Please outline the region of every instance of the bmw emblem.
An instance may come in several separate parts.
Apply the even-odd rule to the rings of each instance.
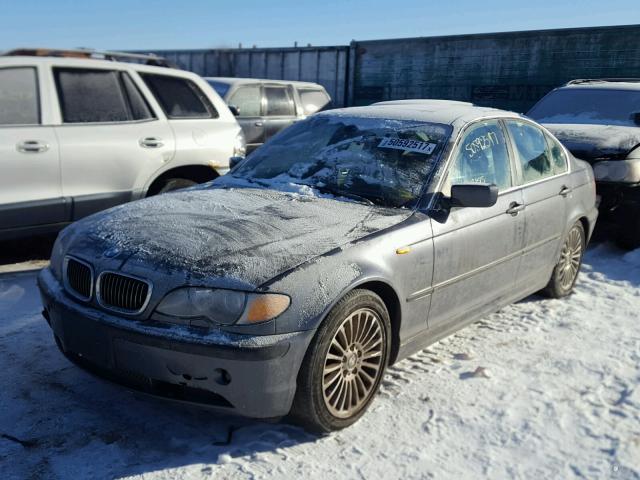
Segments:
[[[121,252],[120,248],[116,247],[113,247],[108,249],[102,255],[107,258],[112,258],[116,256]]]

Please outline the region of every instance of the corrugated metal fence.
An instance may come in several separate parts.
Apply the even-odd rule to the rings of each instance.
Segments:
[[[364,105],[377,101],[410,98],[441,98],[461,100],[524,112],[549,90],[573,78],[640,77],[640,25],[584,28],[368,41],[353,41],[350,46],[320,47],[156,51],[184,68],[206,76],[228,76],[312,81],[322,84],[333,98],[335,106]]]
[[[347,76],[349,46],[336,47],[267,48],[203,50],[166,50],[154,52],[175,63],[182,68],[193,71],[204,76],[242,77],[308,81],[322,84],[331,96],[335,106],[344,106],[347,100],[346,80]]]

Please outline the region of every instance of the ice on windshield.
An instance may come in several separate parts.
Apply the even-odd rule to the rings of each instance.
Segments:
[[[555,91],[547,96],[531,109],[527,114],[532,118],[541,123],[554,124],[598,124],[628,126],[637,126],[633,118],[635,113],[640,112],[640,90],[589,89],[585,88],[573,89],[569,88]]]
[[[450,128],[444,125],[412,121],[369,118],[352,118],[328,115],[315,117],[290,127],[256,152],[223,183],[237,186],[239,181],[262,187],[301,193],[315,192],[393,207],[408,207],[415,203],[420,196],[427,180],[434,169],[440,153],[450,133]]]

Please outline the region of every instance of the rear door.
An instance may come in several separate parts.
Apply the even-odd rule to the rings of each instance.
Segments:
[[[63,222],[67,220],[65,206],[61,186],[58,144],[53,127],[44,124],[41,99],[45,91],[41,89],[41,73],[36,66],[0,67],[0,230]]]
[[[260,84],[252,84],[250,85],[243,85],[234,90],[229,97],[227,103],[238,108],[239,114],[236,118],[242,129],[246,141],[247,153],[249,153],[262,144],[265,138],[265,128],[262,116],[263,103],[262,90]]]
[[[174,142],[172,130],[149,106],[133,76],[128,71],[103,68],[84,68],[55,66],[51,73],[59,105],[60,125],[55,129],[59,140],[62,171],[62,187],[64,195],[73,199],[73,220],[98,211],[136,198],[142,194],[142,183],[172,158],[174,151]]]
[[[567,222],[567,211],[566,202],[571,193],[567,165],[567,160],[561,147],[538,126],[525,120],[506,120],[506,126],[514,146],[519,182],[522,186],[524,202],[526,209],[524,213],[525,223],[524,248],[519,280],[520,284],[545,284],[549,279],[553,268],[556,263],[561,241]]]
[[[498,185],[499,194],[496,205],[485,208],[457,207],[440,210],[432,215],[432,225],[434,237],[434,271],[432,301],[429,317],[429,329],[445,330],[486,309],[488,305],[504,302],[513,293],[513,286],[516,281],[524,235],[523,196],[521,189],[516,187],[508,140],[501,122],[497,120],[482,120],[468,127],[457,146],[441,192],[445,198],[449,196],[452,185],[478,182]]]
[[[264,85],[265,107],[265,141],[277,134],[277,133],[293,123],[297,120],[295,102],[294,104],[292,87],[283,85]]]

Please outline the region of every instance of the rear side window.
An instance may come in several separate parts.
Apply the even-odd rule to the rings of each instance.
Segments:
[[[252,85],[250,86],[240,87],[232,94],[227,104],[236,106],[239,110],[239,117],[256,117],[261,116],[261,90],[259,85]]]
[[[119,72],[106,70],[72,69],[55,68],[54,75],[64,123],[126,122],[131,120],[126,98],[120,84]]]
[[[554,175],[554,164],[550,148],[546,140],[545,135],[538,127],[525,122],[511,121],[507,121],[509,133],[516,144],[517,156],[521,166],[524,183],[529,183],[535,181]]]
[[[287,87],[265,87],[266,105],[266,116],[295,116],[295,111],[294,104]]]
[[[167,116],[172,119],[192,119],[217,118],[218,114],[214,107],[206,96],[195,83],[188,79],[164,75],[150,74],[140,74],[159,102]]]
[[[552,162],[552,166],[555,174],[563,173],[567,171],[567,158],[565,153],[563,149],[560,145],[557,140],[547,135],[546,137],[548,142],[551,154]]]
[[[306,115],[310,115],[326,108],[330,104],[331,100],[329,96],[322,90],[316,89],[298,89],[299,94],[304,114]]]
[[[0,69],[0,125],[34,125],[40,123],[38,87],[36,69],[31,67],[25,68],[6,68]]]

